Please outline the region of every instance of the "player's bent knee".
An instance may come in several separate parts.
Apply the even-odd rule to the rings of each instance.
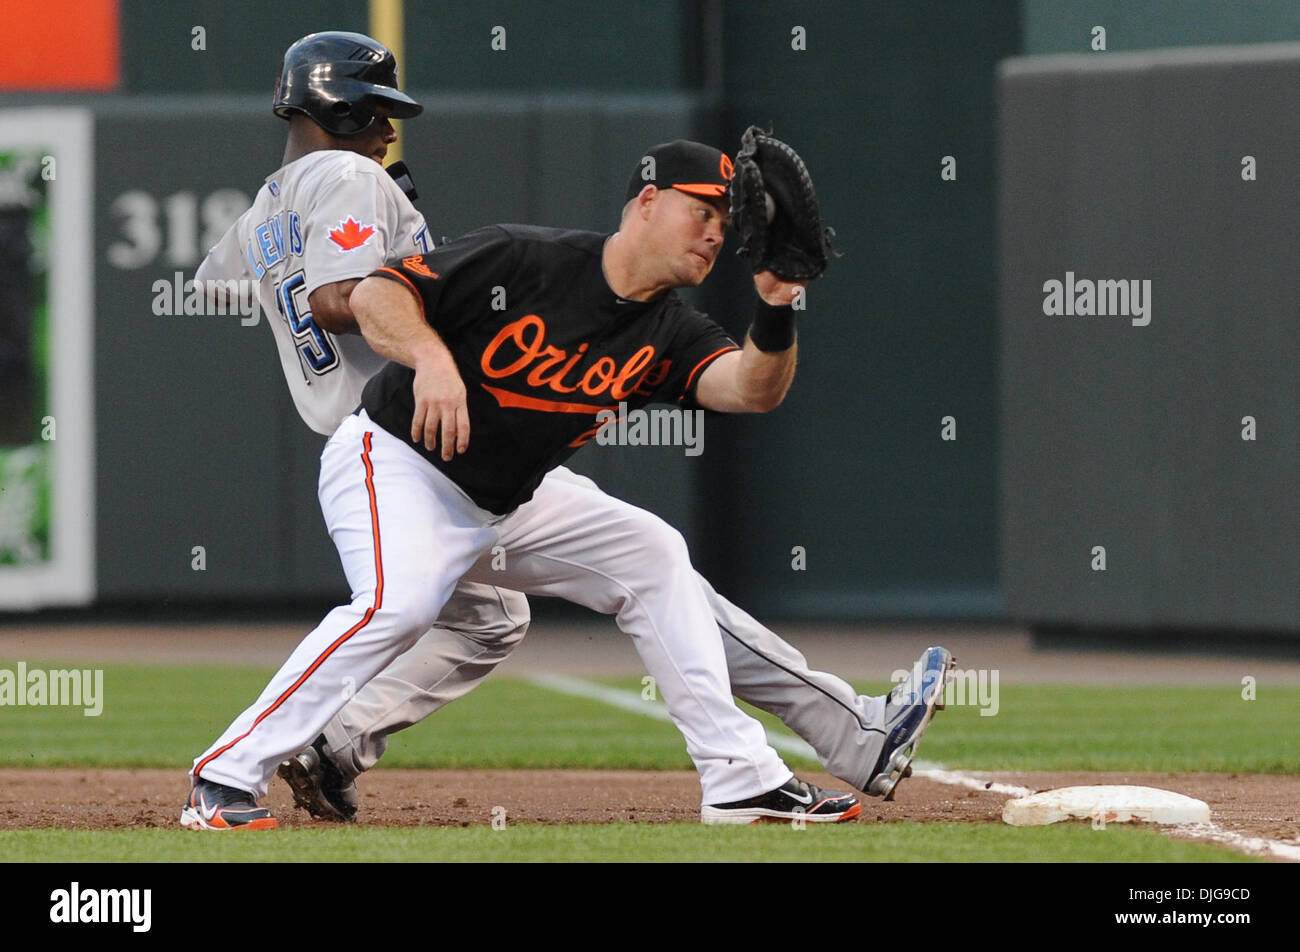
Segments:
[[[440,599],[416,592],[406,595],[396,591],[385,591],[382,601],[373,614],[372,621],[379,630],[391,632],[393,638],[405,647],[412,645],[434,624],[443,605]]]
[[[496,645],[512,647],[522,641],[529,628],[531,617],[531,610],[526,596],[522,592],[500,589],[501,603],[501,612],[494,617],[488,628],[488,634]]]
[[[645,513],[636,520],[636,528],[642,543],[645,558],[659,560],[663,565],[680,564],[689,565],[689,551],[685,539],[680,531],[660,518],[649,513]]]
[[[500,612],[490,619],[479,619],[479,623],[471,627],[457,626],[456,630],[465,637],[485,648],[511,650],[521,642],[526,634],[530,623],[530,615],[524,614],[522,618],[511,612]]]
[[[530,606],[525,595],[521,592],[484,585],[458,591],[439,618],[438,625],[455,631],[486,648],[513,648],[522,640],[528,629],[531,618]],[[465,597],[466,592],[474,597]]]

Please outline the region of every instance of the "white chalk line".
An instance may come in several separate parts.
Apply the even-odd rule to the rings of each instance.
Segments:
[[[945,769],[940,765],[917,760],[913,768],[913,776],[944,784],[980,791],[1002,794],[1015,798],[1033,795],[1036,791],[1017,785],[996,782],[988,778],[962,772]]]
[[[638,691],[617,688],[559,674],[546,674],[527,677],[527,681],[541,687],[561,693],[606,703],[611,706],[660,721],[671,723],[671,718],[663,704],[644,699]],[[815,750],[800,738],[767,731],[767,740],[772,747],[783,754],[802,757],[816,761],[817,757]]]
[[[1212,821],[1204,824],[1192,824],[1170,827],[1167,832],[1176,835],[1216,842],[1250,854],[1265,857],[1272,857],[1300,863],[1300,844],[1249,836],[1225,829]]]
[[[529,683],[559,693],[596,701],[659,721],[671,723],[671,719],[664,705],[644,699],[639,692],[612,687],[560,674],[543,674],[525,678]],[[1300,844],[1240,834],[1211,822],[1203,824],[1188,824],[1165,828],[1165,832],[1180,836],[1219,843],[1249,854],[1300,862]],[[913,766],[913,776],[947,785],[1019,798],[1031,795],[1037,791],[1022,786],[995,781],[987,776],[951,770],[932,762],[916,761]],[[784,754],[818,760],[815,750],[800,738],[766,731],[769,745]]]

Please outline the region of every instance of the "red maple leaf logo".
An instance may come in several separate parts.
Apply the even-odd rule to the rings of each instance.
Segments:
[[[354,249],[365,244],[374,235],[374,227],[370,225],[363,226],[350,216],[346,221],[341,223],[339,227],[329,232],[329,238],[345,251]]]

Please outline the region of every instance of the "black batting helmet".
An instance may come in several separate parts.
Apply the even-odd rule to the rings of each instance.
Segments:
[[[423,106],[398,90],[396,59],[392,52],[373,38],[358,33],[331,31],[311,34],[296,41],[286,50],[273,101],[275,115],[288,119],[292,112],[304,113],[332,135],[347,136],[362,132],[373,122],[377,105],[385,105],[393,118],[409,118],[421,114]]]

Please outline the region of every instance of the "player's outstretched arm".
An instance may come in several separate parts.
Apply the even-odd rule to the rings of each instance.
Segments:
[[[214,306],[223,309],[218,313],[230,313],[236,302],[231,299],[232,284],[235,280],[247,278],[245,262],[238,240],[237,225],[232,225],[216,245],[211,248],[195,272],[195,281],[202,287],[209,302]]]
[[[755,319],[741,351],[725,354],[712,362],[702,373],[696,387],[696,400],[705,408],[722,412],[767,412],[779,405],[789,391],[795,372],[797,352],[792,301],[801,284],[782,281],[770,272],[764,271],[754,275],[755,288],[763,302],[757,308]]]
[[[361,334],[360,328],[351,309],[350,295],[359,283],[357,278],[321,285],[310,293],[308,300],[314,322],[323,329],[333,334]]]
[[[426,321],[421,300],[404,285],[383,278],[367,277],[351,293],[350,304],[364,338],[377,354],[415,370],[413,389],[415,408],[410,439],[433,451],[441,438],[442,459],[450,461],[455,453],[463,453],[468,448],[470,433],[466,389],[449,349],[436,332]]]

